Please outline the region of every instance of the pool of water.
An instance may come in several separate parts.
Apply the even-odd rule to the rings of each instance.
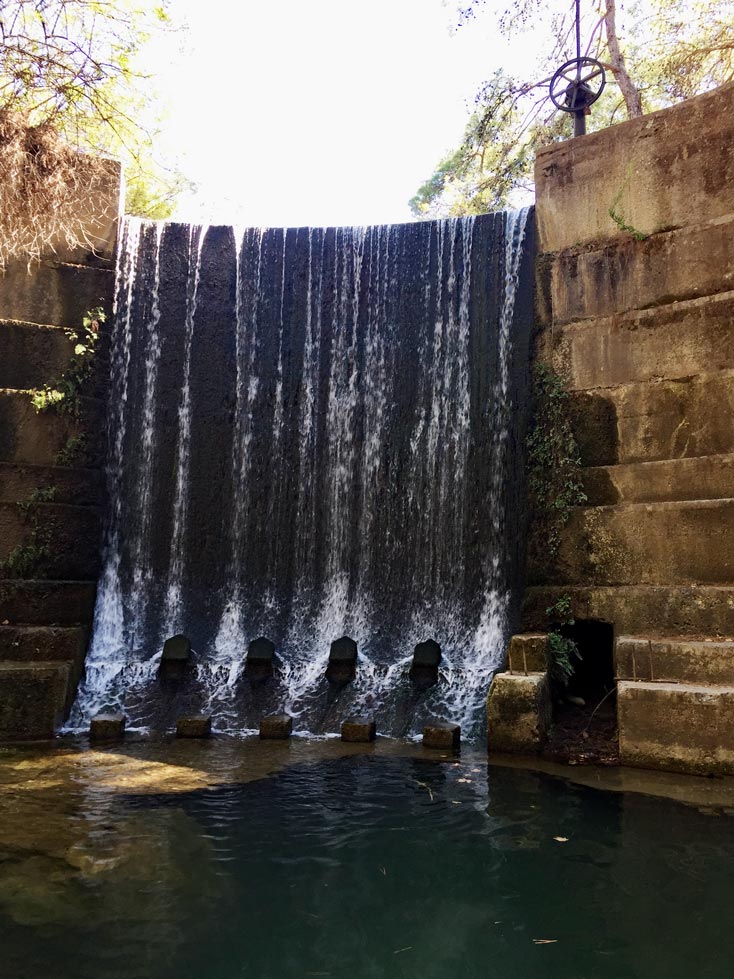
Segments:
[[[734,936],[730,924],[734,884],[734,808],[698,807],[634,793],[608,793],[543,774],[482,764],[478,756],[432,756],[415,748],[388,752],[267,748],[257,743],[221,746],[213,743],[191,747],[175,744],[152,750],[0,752],[0,975],[20,979],[202,979],[291,979],[324,975],[344,979],[529,979],[533,977],[730,977],[734,969]]]

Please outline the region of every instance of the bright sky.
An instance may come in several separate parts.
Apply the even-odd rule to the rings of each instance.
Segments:
[[[487,16],[451,35],[456,5],[438,0],[172,0],[175,21],[188,20],[187,52],[158,67],[162,85],[172,93],[173,108],[167,133],[174,146],[184,147],[183,169],[200,187],[195,198],[182,201],[177,218],[255,225],[355,224],[411,220],[407,203],[444,153],[458,144],[476,88],[500,64],[509,60],[505,41],[492,38]]]

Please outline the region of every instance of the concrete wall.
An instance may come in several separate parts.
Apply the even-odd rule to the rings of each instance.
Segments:
[[[78,214],[80,245],[71,248],[64,239],[51,242],[47,255],[29,271],[26,261],[12,262],[0,276],[0,740],[25,740],[51,737],[70,707],[84,661],[98,575],[104,489],[104,408],[99,387],[92,383],[72,415],[51,411],[38,413],[30,400],[34,389],[53,384],[68,370],[75,349],[65,330],[81,328],[84,313],[100,305],[111,315],[114,287],[114,259],[121,194],[120,165],[114,161],[104,161],[97,183],[89,189],[88,201]],[[101,337],[95,355],[100,367],[105,366],[105,336]]]
[[[630,680],[620,691],[620,734],[623,762],[695,771],[734,770],[734,719],[729,692],[709,695],[722,674],[719,659],[730,654],[726,640],[734,635],[734,85],[729,85],[675,107],[540,151],[536,168],[538,247],[537,280],[539,333],[536,356],[556,369],[571,392],[572,420],[581,451],[588,505],[573,512],[556,559],[550,561],[542,539],[533,540],[522,624],[525,631],[549,628],[545,609],[561,595],[570,595],[577,618],[596,618],[614,624],[617,644],[630,636],[657,640],[685,638],[689,667],[680,674],[697,688],[686,695],[681,681],[673,694],[662,687],[641,693]],[[674,725],[712,723],[720,739],[713,764],[710,746],[681,750],[687,735]]]

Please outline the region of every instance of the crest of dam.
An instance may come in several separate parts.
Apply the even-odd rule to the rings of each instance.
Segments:
[[[467,734],[479,731],[490,677],[499,666],[518,611],[525,520],[523,465],[533,301],[533,211],[525,210],[392,226],[243,230],[126,220],[121,227],[110,354],[108,429],[108,523],[90,652],[69,727],[78,730],[100,709],[123,708],[133,729],[168,730],[182,712],[211,712],[215,731],[250,732],[263,714],[282,709],[294,716],[296,732],[333,734],[346,716],[369,712],[385,735],[412,736],[428,717],[459,721]],[[177,632],[188,636],[194,651],[190,674],[172,684],[158,676],[162,644]],[[326,678],[331,641],[346,635],[358,643],[357,669],[351,682],[336,686]],[[438,682],[427,689],[410,681],[409,670],[415,645],[430,638],[442,647]],[[248,643],[261,635],[275,643],[276,671],[267,682],[253,683],[244,670]]]

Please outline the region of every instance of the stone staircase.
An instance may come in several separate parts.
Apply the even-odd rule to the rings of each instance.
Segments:
[[[730,85],[676,107],[540,153],[537,166],[539,245],[538,271],[539,359],[551,365],[570,391],[571,419],[580,450],[587,503],[572,513],[556,559],[549,562],[541,540],[532,547],[521,624],[523,632],[549,630],[547,610],[561,596],[569,596],[575,618],[613,624],[621,761],[626,764],[691,772],[734,772],[734,110],[734,86]],[[613,200],[640,240],[619,231],[607,213]]]
[[[69,711],[82,670],[93,612],[100,553],[104,483],[102,470],[104,411],[100,398],[83,398],[78,418],[50,410],[38,413],[31,402],[32,390],[54,382],[69,366],[74,346],[64,331],[79,328],[86,310],[100,305],[111,311],[114,281],[110,260],[92,265],[64,264],[43,265],[30,275],[25,268],[10,268],[0,280],[0,377],[0,741],[51,738]]]

